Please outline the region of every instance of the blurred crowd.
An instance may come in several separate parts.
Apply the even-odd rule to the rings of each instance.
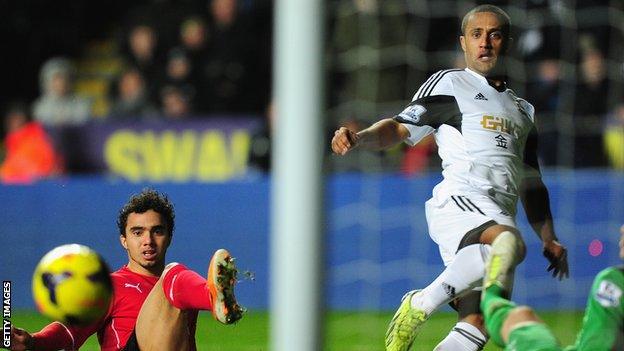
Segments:
[[[122,30],[117,32],[113,46],[117,49],[123,63],[109,84],[106,108],[101,117],[105,119],[142,119],[199,117],[220,114],[235,116],[242,114],[255,115],[262,114],[268,103],[270,87],[270,17],[270,10],[259,7],[244,7],[244,0],[209,0],[203,12],[195,6],[178,6],[175,12],[164,12],[167,8],[150,4],[130,10],[121,24]],[[33,104],[33,117],[45,126],[74,125],[87,122],[93,115],[92,101],[75,93],[73,86],[76,71],[75,62],[63,57],[52,57],[41,66],[39,78],[40,95]]]
[[[232,0],[195,0],[173,1],[148,0],[124,4],[113,1],[110,5],[120,11],[110,11],[110,23],[100,26],[107,33],[93,40],[103,44],[104,49],[94,50],[99,56],[94,59],[86,47],[92,44],[85,40],[77,54],[56,52],[43,60],[38,68],[38,97],[4,101],[3,145],[4,163],[0,169],[2,179],[19,179],[10,174],[22,173],[32,179],[63,172],[63,156],[59,155],[46,159],[48,164],[35,172],[25,165],[29,159],[33,163],[42,163],[23,149],[49,148],[54,151],[54,142],[46,132],[58,128],[80,126],[89,123],[105,123],[109,121],[128,121],[137,122],[159,120],[206,119],[216,117],[239,118],[258,118],[263,124],[270,101],[271,83],[271,63],[272,9],[270,1]],[[59,6],[66,6],[68,11],[78,7],[88,19],[91,11],[101,10],[95,1],[93,8],[83,7],[74,1],[60,1]],[[33,134],[26,138],[22,131],[36,126],[39,143],[32,144]],[[65,25],[62,30],[70,33],[82,30],[75,22],[76,28]],[[37,11],[26,6],[14,10],[36,15]],[[103,96],[94,96],[92,85],[103,91]],[[46,42],[42,39],[39,44],[45,52]],[[37,22],[25,14],[23,20]],[[15,28],[25,25],[15,20]],[[55,144],[67,144],[65,140]]]
[[[25,174],[34,179],[63,172],[63,156],[56,153],[45,128],[80,125],[94,121],[133,121],[250,116],[260,119],[265,126],[255,136],[251,146],[250,161],[262,171],[270,170],[270,122],[273,114],[271,100],[272,0],[142,0],[129,5],[121,1],[110,1],[109,21],[98,19],[96,40],[108,42],[107,57],[114,55],[120,64],[108,72],[100,101],[77,91],[75,84],[82,57],[74,50],[42,52],[38,73],[38,96],[4,102],[2,179],[19,178],[19,168],[30,169]],[[573,5],[553,0],[527,0],[522,2],[488,1],[506,8],[514,23],[515,48],[508,62],[510,87],[536,106],[540,137],[540,158],[543,166],[574,168],[607,167],[624,170],[624,103],[622,92],[624,77],[624,36],[621,25],[613,22],[613,13],[624,13],[624,5],[617,1],[578,1]],[[458,42],[459,20],[475,1],[333,0],[326,2],[327,20],[318,24],[326,26],[327,100],[327,130],[347,124],[356,129],[402,109],[425,79],[437,70],[464,66]],[[330,168],[335,171],[383,171],[400,169],[408,175],[439,167],[434,141],[427,139],[415,147],[400,146],[384,152],[357,152],[338,162],[330,157]],[[62,31],[80,31],[90,27],[88,22],[67,28]],[[58,6],[76,5],[72,1],[64,0]],[[100,4],[92,11],[103,11],[106,5]],[[71,33],[67,37],[78,38],[79,34]]]

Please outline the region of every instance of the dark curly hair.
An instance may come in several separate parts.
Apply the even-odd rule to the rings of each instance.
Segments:
[[[125,235],[125,231],[129,214],[134,213],[144,213],[149,210],[153,210],[160,214],[166,225],[170,236],[172,236],[174,231],[174,226],[175,214],[173,205],[169,200],[166,194],[160,193],[153,189],[145,188],[138,194],[133,195],[121,209],[118,216],[117,223],[120,235]]]

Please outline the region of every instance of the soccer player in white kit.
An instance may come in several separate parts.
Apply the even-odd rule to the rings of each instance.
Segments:
[[[401,142],[413,145],[429,134],[434,135],[442,161],[443,179],[433,190],[432,198],[426,202],[425,207],[430,237],[437,243],[446,268],[428,287],[406,293],[386,333],[386,350],[409,350],[420,327],[437,308],[449,301],[458,312],[460,320],[434,350],[480,350],[488,342],[479,308],[480,292],[473,289],[481,284],[490,243],[501,233],[511,233],[519,238],[518,255],[523,260],[525,247],[515,223],[517,200],[521,199],[529,222],[543,243],[543,252],[550,262],[548,270],[561,279],[568,275],[567,253],[555,236],[547,189],[542,181],[536,154],[537,144],[533,105],[515,95],[505,84],[503,61],[511,40],[509,15],[494,5],[480,5],[469,11],[463,19],[460,41],[468,68],[439,71],[431,76],[417,91],[411,103],[398,115],[384,119],[359,132],[342,127],[335,132],[331,146],[336,154],[343,155],[356,147],[383,149]]]

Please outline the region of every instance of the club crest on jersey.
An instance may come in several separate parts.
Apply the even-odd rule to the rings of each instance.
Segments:
[[[504,133],[516,136],[517,126],[510,120],[502,117],[498,117],[494,116],[484,115],[480,123],[484,129],[486,129]]]
[[[398,114],[399,119],[403,122],[413,124],[417,124],[419,121],[421,116],[427,111],[425,107],[421,105],[416,104],[406,107],[402,112]]]
[[[598,303],[604,307],[616,307],[620,305],[620,299],[622,296],[622,290],[615,284],[607,280],[601,282],[599,286],[594,295],[594,297]]]

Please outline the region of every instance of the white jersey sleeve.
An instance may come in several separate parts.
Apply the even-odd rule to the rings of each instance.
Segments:
[[[425,81],[417,91],[415,95],[413,96],[412,101],[415,101],[422,98],[433,95],[444,95],[453,96],[455,93],[453,89],[452,79],[451,78],[452,74],[448,74],[450,73],[463,70],[451,69],[449,70],[445,70],[439,71],[434,74]]]
[[[428,135],[432,133],[442,124],[451,124],[460,120],[461,116],[457,102],[454,96],[452,80],[449,73],[462,70],[443,70],[432,75],[418,90],[414,96],[412,102],[402,112],[393,118],[408,129],[410,136],[404,141],[410,145],[414,145]]]

